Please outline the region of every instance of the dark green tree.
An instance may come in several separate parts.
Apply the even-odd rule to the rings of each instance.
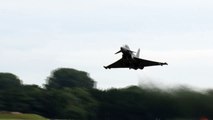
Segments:
[[[0,73],[0,90],[13,89],[21,86],[21,81],[16,75],[9,73]]]
[[[59,119],[66,119],[85,120],[95,120],[96,116],[95,115],[95,109],[97,105],[97,103],[95,99],[94,100],[88,91],[87,93],[87,89],[77,88],[66,88],[64,89],[50,89],[46,91],[45,95],[42,99],[42,103],[44,107],[44,112],[46,117],[50,118]]]
[[[51,76],[47,79],[47,83],[46,87],[49,88],[56,88],[56,89],[60,88],[64,88],[69,87],[67,88],[74,87],[89,88],[93,88],[94,86],[94,80],[91,78],[90,78],[88,73],[83,71],[79,71],[74,69],[68,68],[62,68],[58,69],[52,72]]]

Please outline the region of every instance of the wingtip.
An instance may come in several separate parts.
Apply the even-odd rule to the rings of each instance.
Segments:
[[[106,69],[108,68],[106,66],[102,66]]]
[[[163,66],[164,65],[168,65],[168,63],[164,62],[166,63],[162,63],[159,65]]]

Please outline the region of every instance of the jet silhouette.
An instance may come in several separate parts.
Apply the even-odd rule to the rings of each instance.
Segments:
[[[123,53],[122,58],[115,62],[107,66],[104,66],[105,69],[118,68],[124,68],[135,69],[135,70],[139,69],[143,69],[144,67],[160,65],[162,66],[164,65],[168,65],[165,61],[164,63],[160,62],[157,62],[143,59],[139,58],[140,50],[139,48],[138,51],[135,55],[134,53],[136,52],[130,50],[129,46],[127,45],[125,45],[121,47],[119,51],[114,54]]]

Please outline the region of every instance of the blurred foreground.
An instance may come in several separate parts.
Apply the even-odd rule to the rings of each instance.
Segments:
[[[24,114],[17,112],[0,112],[0,120],[49,120],[45,118],[44,118],[41,116],[34,114]]]
[[[131,86],[126,88],[118,89],[101,90],[94,88],[95,84],[94,80],[90,78],[86,72],[68,68],[63,68],[53,71],[52,74],[48,77],[44,89],[36,85],[26,85],[22,84],[18,77],[9,73],[0,73],[0,111],[15,111],[23,113],[32,113],[44,116],[48,118],[61,119],[92,120],[208,120],[213,119],[213,90],[209,90],[198,92],[186,87],[179,87],[172,89],[168,89],[150,88],[146,86]]]

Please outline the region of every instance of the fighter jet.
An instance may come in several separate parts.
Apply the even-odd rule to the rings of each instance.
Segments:
[[[127,45],[125,45],[121,47],[119,51],[114,54],[123,53],[122,58],[115,62],[107,66],[104,66],[105,69],[118,68],[124,68],[135,69],[135,70],[139,69],[143,69],[144,67],[160,65],[162,66],[164,65],[168,65],[165,61],[164,63],[160,62],[152,61],[139,58],[140,50],[139,48],[138,51],[135,55],[134,53],[136,52],[130,50],[129,46]]]

